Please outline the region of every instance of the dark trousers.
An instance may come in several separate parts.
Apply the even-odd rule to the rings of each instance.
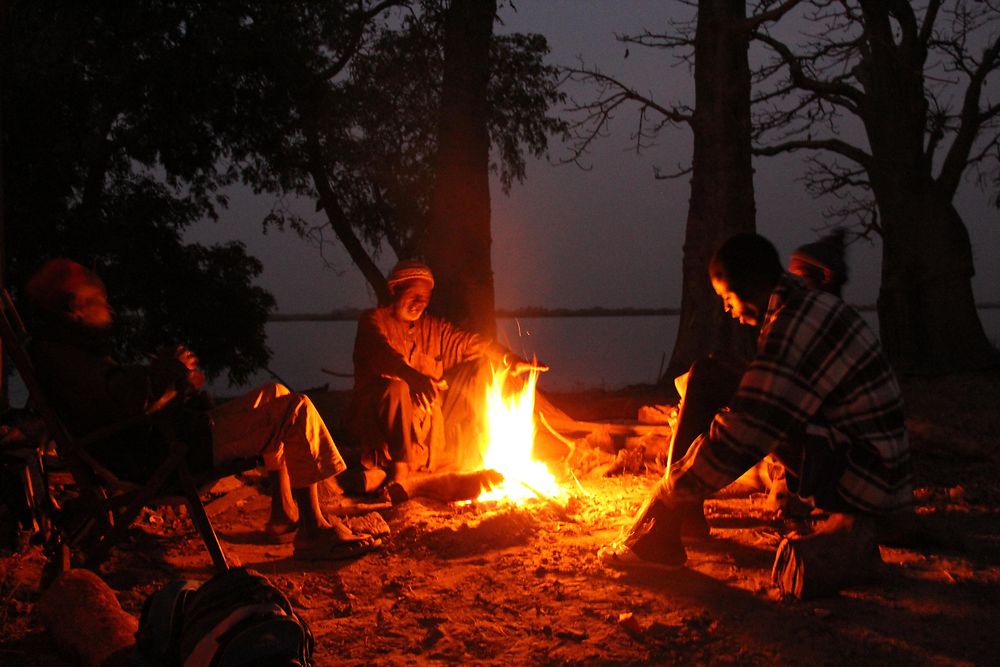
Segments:
[[[689,371],[686,391],[679,405],[678,418],[671,440],[672,460],[677,462],[684,456],[695,439],[707,430],[715,416],[719,411],[730,403],[739,385],[744,370],[731,364],[722,362],[713,357],[707,357],[693,363]]]

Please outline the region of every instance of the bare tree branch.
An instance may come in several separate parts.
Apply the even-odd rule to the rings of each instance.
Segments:
[[[919,41],[923,44],[928,44],[933,34],[935,23],[942,4],[942,0],[930,0],[925,11],[923,23],[920,28],[919,37]]]
[[[786,0],[774,8],[749,17],[745,24],[744,29],[752,33],[760,28],[763,24],[775,22],[779,20],[786,14],[802,2],[802,0]]]
[[[794,140],[766,146],[758,146],[753,149],[753,154],[760,156],[772,156],[800,150],[824,150],[839,154],[852,160],[866,169],[872,166],[872,157],[864,151],[842,140],[831,138],[827,139],[812,139]]]
[[[960,125],[943,162],[937,181],[938,187],[953,197],[960,183],[962,174],[969,163],[969,155],[984,123],[995,116],[1000,108],[1000,104],[989,107],[985,110],[980,110],[980,101],[986,77],[1000,65],[1000,35],[984,50],[977,67],[971,76],[965,92],[960,118]]]
[[[578,163],[596,139],[606,135],[607,128],[616,111],[632,103],[638,106],[637,130],[632,136],[635,142],[635,149],[638,153],[647,146],[646,141],[652,139],[667,125],[690,124],[693,118],[693,112],[683,105],[665,106],[642,94],[618,79],[595,69],[578,68],[563,68],[569,79],[597,85],[598,95],[595,100],[586,102],[572,102],[565,110],[570,116],[577,115],[579,119],[569,123],[568,132],[576,139],[569,158],[561,161]],[[650,120],[650,113],[660,116],[658,120]]]
[[[814,93],[833,103],[846,108],[853,112],[857,113],[864,100],[864,93],[843,81],[822,81],[808,76],[801,64],[801,58],[797,57],[787,45],[764,32],[754,32],[754,38],[770,47],[774,50],[789,69],[789,74],[794,85],[800,88]]]

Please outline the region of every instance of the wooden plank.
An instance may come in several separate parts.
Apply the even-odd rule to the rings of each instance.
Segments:
[[[258,492],[254,486],[250,485],[244,485],[212,501],[205,506],[206,511],[210,518],[214,517],[235,505],[242,500]]]

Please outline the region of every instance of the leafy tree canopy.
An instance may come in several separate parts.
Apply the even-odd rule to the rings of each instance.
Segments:
[[[47,256],[66,255],[93,267],[106,279],[123,338],[151,346],[184,342],[196,350],[212,375],[228,370],[230,381],[240,382],[269,359],[263,327],[275,300],[254,283],[262,267],[238,242],[209,247],[183,243],[183,231],[202,219],[214,219],[227,203],[226,188],[240,182],[261,193],[310,197],[325,211],[329,224],[318,229],[277,205],[262,222],[320,238],[331,226],[359,265],[386,244],[400,256],[418,254],[430,188],[442,65],[441,0],[285,0],[200,1],[140,0],[124,4],[95,0],[12,0],[0,25],[3,152],[8,281],[18,287]],[[506,187],[524,177],[525,153],[544,153],[547,136],[563,126],[545,112],[559,98],[555,70],[543,64],[547,43],[538,35],[496,36],[490,126],[495,169]]]

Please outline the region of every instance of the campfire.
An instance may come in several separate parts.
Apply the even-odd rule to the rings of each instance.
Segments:
[[[538,371],[531,371],[518,390],[505,394],[504,388],[509,374],[509,369],[494,370],[486,392],[486,434],[482,449],[485,469],[492,469],[504,475],[504,483],[479,495],[478,501],[507,500],[520,504],[531,498],[551,498],[563,496],[565,493],[545,464],[532,458],[536,425],[534,414],[535,393]]]

